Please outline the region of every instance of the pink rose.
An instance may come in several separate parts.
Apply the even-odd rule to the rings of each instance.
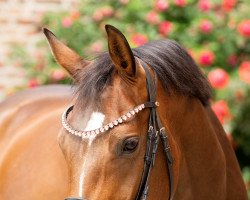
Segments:
[[[183,7],[186,6],[186,0],[174,0],[174,4],[179,7]]]
[[[92,16],[92,17],[94,20],[94,21],[98,22],[102,20],[104,18],[103,14],[100,9],[97,9],[96,12],[95,10]]]
[[[34,88],[40,85],[37,79],[33,78],[34,79],[30,79],[28,83],[28,87],[30,88]]]
[[[229,77],[228,73],[225,70],[218,68],[217,69],[210,71],[208,75],[208,80],[209,80],[212,87],[216,89],[223,89],[227,86],[229,81]]]
[[[200,55],[199,60],[199,64],[203,66],[208,66],[213,64],[215,59],[215,56],[213,52],[208,50],[205,50],[201,52]]]
[[[213,29],[213,25],[211,21],[207,20],[202,20],[200,23],[199,28],[201,32],[206,33],[206,34],[211,33],[211,32]]]
[[[156,10],[163,12],[167,10],[168,8],[168,2],[165,0],[158,0],[156,1],[154,6]]]
[[[250,61],[246,61],[242,62],[239,68],[239,78],[243,81],[249,84],[250,84]]]
[[[158,28],[159,33],[165,36],[169,36],[168,35],[171,31],[172,30],[172,26],[173,26],[171,22],[167,21],[162,21],[164,22],[161,22]]]
[[[159,23],[160,21],[158,13],[152,10],[152,11],[149,12],[146,16],[146,20],[149,24],[153,24],[154,25]]]
[[[129,0],[119,0],[122,5],[125,5],[129,3]]]
[[[211,8],[211,4],[209,0],[199,0],[198,5],[199,10],[204,11],[204,12],[210,10]]]
[[[73,23],[72,19],[69,17],[64,17],[61,22],[62,26],[65,28],[69,28]]]
[[[227,12],[231,11],[235,6],[237,2],[237,0],[223,0],[222,5],[223,10],[225,10]]]
[[[212,105],[212,109],[218,118],[221,123],[224,124],[225,119],[229,119],[231,116],[227,102],[224,100],[219,100],[221,101],[214,102]]]
[[[133,35],[131,39],[132,43],[137,46],[140,46],[148,42],[148,39],[146,35],[138,33],[137,33]]]
[[[246,19],[244,20],[239,24],[238,29],[237,29],[240,34],[245,37],[250,38],[250,19]]]
[[[105,6],[101,8],[101,11],[104,17],[111,17],[114,13],[114,11],[112,7],[108,6]]]
[[[81,15],[79,11],[72,11],[70,14],[70,18],[73,20],[75,20],[79,19]]]
[[[53,71],[51,77],[53,81],[58,81],[63,80],[66,76],[65,72],[61,69],[57,69]]]

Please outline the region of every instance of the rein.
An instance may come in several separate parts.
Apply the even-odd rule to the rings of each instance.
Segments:
[[[83,131],[74,129],[67,121],[67,118],[70,112],[73,110],[74,106],[70,106],[62,115],[62,124],[65,129],[70,133],[76,136],[83,138],[88,138],[99,134],[107,131],[123,123],[133,116],[146,108],[150,108],[149,126],[147,134],[146,152],[145,152],[143,172],[136,198],[135,200],[147,200],[148,196],[149,185],[148,184],[151,171],[154,165],[158,144],[160,139],[162,143],[167,164],[167,169],[169,177],[169,190],[170,194],[168,200],[173,200],[174,188],[173,163],[173,160],[169,143],[168,136],[164,127],[163,126],[156,110],[159,104],[156,100],[156,90],[154,80],[148,68],[148,65],[140,59],[140,62],[145,71],[146,75],[147,90],[149,98],[149,101],[139,105],[134,108],[112,122],[100,128],[93,130],[89,130]],[[81,200],[81,198],[67,198],[64,200]]]

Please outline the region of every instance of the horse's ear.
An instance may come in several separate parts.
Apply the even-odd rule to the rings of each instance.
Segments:
[[[122,72],[125,72],[125,75],[129,76],[131,78],[135,77],[136,73],[136,64],[134,56],[130,47],[124,35],[116,28],[110,25],[106,25],[105,27],[108,37],[108,43],[109,53],[114,64],[117,69]]]
[[[76,78],[77,74],[78,71],[87,65],[88,65],[89,62],[86,61],[82,58],[74,51],[65,45],[65,44],[58,40],[56,36],[49,30],[45,28],[43,28],[43,31],[48,40],[50,46],[53,54],[57,62],[63,67],[67,70],[72,77]]]

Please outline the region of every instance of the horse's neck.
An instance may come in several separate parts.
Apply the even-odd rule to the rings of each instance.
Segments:
[[[165,125],[169,132],[175,164],[180,166],[175,166],[176,199],[226,199],[227,193],[228,164],[227,161],[231,161],[230,165],[233,165],[232,169],[237,172],[236,178],[241,179],[236,159],[232,156],[233,152],[226,140],[223,129],[209,107],[204,107],[199,100],[193,98],[189,98],[181,96],[173,96],[171,97],[163,97],[160,102],[161,108],[159,110],[161,117],[165,119]],[[225,153],[229,154],[230,160]],[[240,181],[240,187],[242,187],[241,180]],[[166,107],[163,110],[162,106]]]
[[[219,142],[213,129],[212,125],[208,119],[204,108],[198,100],[190,99],[188,101],[184,101],[183,106],[180,106],[179,109],[183,108],[183,111],[180,111],[179,119],[173,122],[173,135],[180,137],[178,142],[181,153],[182,162],[180,170],[180,185],[182,182],[182,178],[184,178],[183,188],[188,188],[189,185],[192,191],[187,191],[199,199],[205,199],[209,196],[214,199],[224,199],[226,182],[225,165],[226,165],[224,155]],[[190,181],[186,182],[187,177],[189,177]],[[179,130],[175,128],[180,127]]]
[[[248,199],[247,196],[245,185],[243,181],[239,165],[231,144],[229,142],[219,121],[212,110],[211,107],[206,107],[206,112],[213,125],[213,128],[220,143],[225,156],[226,163],[227,185],[227,199]]]

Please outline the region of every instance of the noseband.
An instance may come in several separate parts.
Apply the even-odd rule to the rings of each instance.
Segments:
[[[149,98],[149,101],[137,106],[112,122],[98,129],[92,130],[82,131],[74,129],[67,121],[67,117],[72,110],[73,110],[73,106],[69,107],[62,115],[62,124],[65,129],[70,133],[77,136],[84,138],[88,138],[93,135],[97,135],[107,131],[125,122],[134,115],[146,108],[150,108],[149,126],[147,134],[146,152],[144,159],[144,164],[142,176],[136,198],[135,200],[146,200],[148,196],[149,185],[148,184],[151,171],[154,165],[159,139],[160,139],[162,143],[167,164],[167,168],[169,179],[169,192],[170,192],[168,200],[173,200],[174,187],[173,164],[172,154],[171,153],[169,143],[168,136],[164,127],[163,126],[156,110],[159,104],[156,100],[156,90],[154,80],[148,68],[148,65],[140,59],[140,62],[145,71],[146,75],[147,90]],[[84,200],[81,198],[67,198],[64,200]]]

